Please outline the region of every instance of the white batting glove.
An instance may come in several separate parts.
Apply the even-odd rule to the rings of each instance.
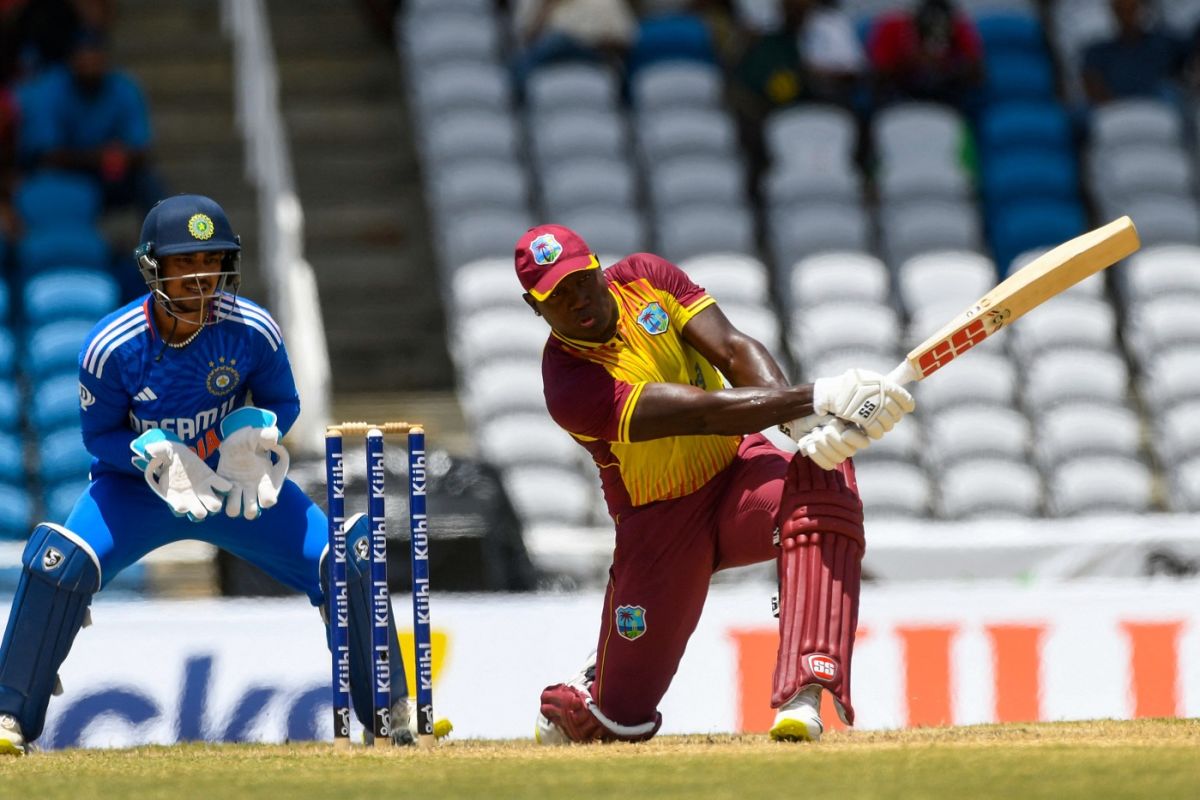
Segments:
[[[798,450],[824,470],[832,470],[847,459],[852,457],[870,445],[869,437],[855,425],[836,419],[823,425],[817,426],[802,436],[798,441]]]
[[[816,414],[828,414],[858,425],[873,439],[879,439],[901,419],[915,408],[915,402],[910,393],[897,383],[876,372],[865,370],[851,369],[836,377],[817,379],[813,385],[813,409]]]
[[[247,520],[256,520],[261,510],[269,509],[276,504],[290,464],[290,455],[280,443],[281,434],[276,424],[277,416],[270,411],[247,406],[230,413],[221,423],[222,440],[219,451],[217,474],[229,480],[233,486],[226,497],[225,508],[228,517],[244,516]]]
[[[160,429],[151,429],[138,437],[130,445],[134,453],[132,463],[143,472],[146,482],[155,493],[166,502],[176,516],[186,516],[193,522],[203,521],[209,513],[219,512],[224,502],[224,495],[233,485],[217,474],[198,456],[172,434]]]

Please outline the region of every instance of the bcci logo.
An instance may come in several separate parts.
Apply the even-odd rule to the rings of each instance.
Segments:
[[[203,241],[211,238],[214,234],[214,224],[210,217],[202,213],[197,213],[188,220],[187,227],[189,232],[195,239]]]
[[[555,263],[563,251],[562,246],[552,234],[547,233],[537,237],[530,243],[529,248],[536,264],[543,266],[548,266]]]
[[[638,324],[651,335],[658,335],[664,333],[669,327],[669,317],[667,313],[658,302],[652,302],[640,311],[637,317]]]
[[[227,365],[225,357],[220,357],[217,362],[209,361],[210,370],[206,379],[206,387],[210,394],[219,397],[227,395],[236,389],[240,382],[240,375],[236,369],[236,359],[230,359]]]
[[[617,607],[615,612],[617,627],[619,635],[631,641],[638,639],[647,631],[645,608],[638,606],[621,605]]]

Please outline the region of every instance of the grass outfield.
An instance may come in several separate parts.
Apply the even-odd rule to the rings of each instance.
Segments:
[[[530,742],[448,741],[430,752],[402,749],[334,751],[330,745],[198,745],[42,753],[24,758],[0,758],[0,795],[21,800],[108,798],[194,798],[263,797],[303,800],[307,798],[539,798],[601,797],[634,800],[641,798],[783,798],[787,794],[810,800],[860,798],[1003,798],[1007,800],[1097,798],[1197,798],[1200,794],[1200,720],[1145,720],[962,727],[890,732],[830,733],[820,745],[775,744],[760,736],[667,736],[639,745],[538,748]]]

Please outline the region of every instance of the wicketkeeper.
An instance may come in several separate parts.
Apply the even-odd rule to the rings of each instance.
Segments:
[[[178,195],[159,202],[146,216],[135,258],[150,292],[100,321],[86,340],[79,357],[79,397],[84,444],[93,456],[89,485],[62,526],[45,522],[35,527],[23,554],[23,568],[0,650],[0,753],[20,754],[41,735],[48,703],[58,683],[57,673],[81,627],[88,623],[91,599],[121,571],[160,546],[183,539],[206,541],[253,563],[324,610],[325,559],[328,538],[326,516],[286,475],[290,461],[281,440],[299,414],[299,400],[280,329],[266,310],[238,295],[240,242],[220,205],[205,196]],[[347,522],[351,628],[351,685],[356,716],[371,730],[369,566],[354,543],[369,534],[361,514]],[[412,741],[404,668],[392,630],[392,738]]]
[[[616,529],[616,546],[603,606],[597,652],[576,678],[543,691],[535,738],[544,743],[649,739],[662,725],[658,707],[699,618],[714,571],[774,559],[778,562],[780,641],[771,700],[777,714],[769,735],[776,740],[818,740],[823,730],[819,714],[821,690],[830,690],[843,721],[853,724],[850,677],[864,539],[862,510],[850,457],[889,430],[915,407],[911,394],[879,374],[860,369],[793,387],[764,347],[732,326],[711,297],[675,266],[649,253],[632,254],[604,271],[580,235],[557,224],[531,228],[515,245],[515,268],[527,302],[552,328],[543,355],[544,392],[551,417],[593,455]],[[786,455],[757,431],[781,425],[800,442],[799,453]]]

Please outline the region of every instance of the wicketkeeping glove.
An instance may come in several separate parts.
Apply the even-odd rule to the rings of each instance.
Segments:
[[[134,454],[132,464],[143,472],[146,482],[155,493],[166,502],[176,516],[186,516],[193,522],[203,521],[209,513],[216,513],[222,508],[224,495],[233,485],[217,474],[173,434],[161,429],[150,429],[135,439],[130,446]]]
[[[915,402],[909,392],[895,382],[878,373],[866,370],[851,369],[836,377],[817,379],[813,385],[813,411],[818,414],[830,414],[844,421],[857,424],[871,439],[879,439],[901,419],[915,408]]]
[[[276,504],[290,465],[290,458],[286,449],[280,444],[281,434],[277,426],[277,417],[274,412],[247,406],[230,413],[222,422],[220,428],[222,439],[219,450],[217,474],[233,483],[225,502],[226,514],[231,517],[243,516],[248,520],[256,520],[261,510],[269,509]]]

